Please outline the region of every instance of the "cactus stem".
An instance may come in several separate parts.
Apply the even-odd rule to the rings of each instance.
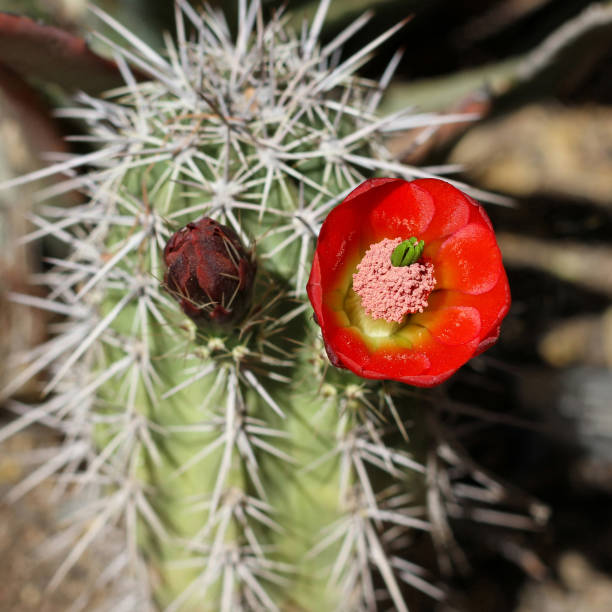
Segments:
[[[401,23],[342,61],[339,48],[372,17],[366,12],[325,46],[317,42],[330,0],[321,0],[312,23],[296,35],[278,11],[266,25],[260,0],[239,0],[236,38],[219,10],[207,8],[200,16],[186,0],[176,0],[176,41],[166,36],[166,51],[158,53],[98,8],[92,11],[124,41],[125,47],[99,34],[112,52],[127,84],[98,99],[82,94],[59,115],[86,123],[89,134],[73,138],[99,148],[90,154],[56,158],[50,167],[2,184],[5,188],[58,174],[60,181],[42,189],[25,244],[48,237],[70,253],[64,258],[48,258],[45,272],[33,280],[48,291],[44,298],[12,294],[13,302],[55,313],[51,340],[12,359],[17,370],[0,397],[7,398],[31,378],[44,378],[44,397],[33,407],[9,399],[17,418],[0,432],[1,441],[35,422],[54,428],[63,440],[54,451],[34,451],[41,464],[9,492],[9,500],[15,500],[48,478],[54,478],[58,509],[68,508],[70,526],[49,544],[50,552],[66,554],[52,582],[56,586],[91,545],[109,561],[95,584],[114,587],[107,607],[120,611],[164,609],[169,612],[313,609],[376,609],[377,605],[404,611],[403,582],[441,600],[443,593],[421,568],[403,559],[411,532],[429,532],[441,555],[456,558],[446,516],[468,516],[460,500],[468,497],[476,506],[469,518],[524,526],[516,516],[486,506],[501,501],[500,488],[457,451],[451,434],[417,410],[419,401],[396,384],[365,380],[330,366],[304,294],[311,256],[324,217],[373,171],[411,178],[454,168],[418,169],[396,162],[384,144],[386,133],[426,126],[431,133],[446,121],[466,121],[466,113],[443,117],[406,111],[380,118],[375,112],[402,54],[394,55],[378,84],[354,74]],[[203,215],[235,230],[259,266],[243,314],[233,329],[194,324],[164,289],[164,247],[175,230]],[[70,208],[43,202],[78,189],[88,202]],[[443,472],[447,467],[475,481],[469,484]],[[150,76],[150,81],[136,81],[131,66]],[[496,199],[466,187],[467,192],[490,201]],[[223,288],[221,301],[225,304],[233,292]]]

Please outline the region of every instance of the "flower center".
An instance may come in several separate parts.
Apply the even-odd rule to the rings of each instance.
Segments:
[[[385,239],[370,246],[357,268],[358,272],[353,275],[353,289],[360,298],[363,310],[373,319],[382,319],[388,322],[401,323],[407,314],[424,311],[428,304],[428,298],[434,287],[433,265],[429,263],[418,263],[424,244],[415,238],[405,241],[398,239]]]

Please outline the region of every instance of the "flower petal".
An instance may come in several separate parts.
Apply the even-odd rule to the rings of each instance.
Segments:
[[[434,215],[435,209],[434,199],[422,189],[413,190],[410,183],[403,181],[384,197],[380,199],[370,214],[369,223],[363,218],[362,223],[371,226],[377,239],[388,238],[401,238],[405,239],[415,236],[419,237],[429,225]]]
[[[354,327],[348,327],[346,328],[336,328],[332,330],[330,336],[325,342],[325,346],[331,361],[336,365],[334,359],[341,364],[341,366],[349,369],[360,376],[365,376],[364,371],[364,365],[370,360],[370,352],[361,337],[358,328]],[[386,378],[382,375],[375,378]]]
[[[333,223],[323,224],[317,245],[317,252],[319,257],[321,269],[325,270],[327,279],[345,268],[347,257],[354,256],[359,249],[361,240],[360,224],[354,212],[347,208],[336,207],[330,214],[334,214]]]
[[[434,179],[419,179],[409,183],[415,200],[429,199],[434,203],[435,212],[427,229],[417,237],[427,242],[443,238],[457,231],[466,225],[470,218],[471,209],[475,204],[466,196],[457,189],[448,183]]]
[[[381,349],[374,352],[368,361],[364,366],[364,376],[375,378],[393,379],[401,381],[404,377],[417,375],[424,371],[430,366],[430,362],[428,358],[424,353],[410,349]]]
[[[440,384],[452,376],[457,370],[458,368],[441,374],[435,375],[423,375],[409,376],[405,377],[400,381],[417,387],[429,388]]]
[[[357,327],[347,327],[345,328],[335,328],[325,345],[330,361],[336,366],[344,367],[365,378],[402,380],[403,377],[417,375],[430,367],[430,361],[424,352],[401,346],[382,346],[378,349],[370,350],[362,338]]]
[[[433,309],[420,314],[416,314],[411,317],[411,323],[425,326],[435,338],[442,343],[451,346],[455,346],[468,343],[478,336],[481,328],[481,321],[479,312],[476,308],[467,306],[453,306],[445,308]]]
[[[500,333],[500,326],[498,325],[489,332],[486,337],[482,339],[477,347],[473,356],[479,355],[496,343],[499,337]]]
[[[482,225],[493,233],[494,229],[492,223],[489,218],[484,207],[470,198],[469,199],[472,204],[470,216],[469,223],[474,223]]]
[[[502,264],[501,255],[495,239],[494,234],[481,225],[474,223],[470,223],[452,235],[431,255],[434,266],[438,289],[453,289],[476,295],[489,291],[496,285],[502,271]]]
[[[349,194],[343,201],[343,204],[348,202],[356,197],[381,186],[388,183],[404,183],[404,179],[392,178],[375,178],[366,180],[352,191]]]
[[[323,297],[323,293],[321,285],[321,272],[319,260],[318,251],[316,251],[313,258],[313,262],[309,278],[306,289],[307,293],[315,314],[317,320],[320,326],[323,321],[322,310],[324,302]]]
[[[431,387],[441,383],[453,374],[473,356],[479,341],[477,337],[468,343],[451,347],[439,341],[427,331],[422,339],[422,343],[416,348],[427,356],[431,366],[419,374],[405,377],[401,381],[420,387]]]
[[[430,295],[428,308],[424,314],[429,312],[452,307],[472,307],[478,310],[481,324],[479,335],[482,339],[493,327],[498,325],[508,311],[511,299],[509,287],[505,271],[502,270],[497,283],[490,291],[482,294],[475,295],[453,290],[443,290],[435,291]],[[414,318],[421,315],[413,315]]]
[[[431,376],[436,376],[449,372],[453,372],[466,363],[473,355],[479,343],[479,338],[475,337],[472,341],[451,347],[452,349],[446,344],[439,341],[430,333],[429,338],[417,348],[425,353],[429,359],[430,363],[430,367],[421,374]]]

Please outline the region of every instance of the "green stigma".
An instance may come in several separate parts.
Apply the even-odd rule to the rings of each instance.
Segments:
[[[418,261],[423,252],[425,244],[423,240],[418,241],[417,237],[412,237],[409,239],[404,241],[397,245],[391,254],[391,264],[396,267],[408,266]]]

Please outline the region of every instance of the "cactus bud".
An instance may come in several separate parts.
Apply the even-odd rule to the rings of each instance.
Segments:
[[[236,233],[232,228],[222,225],[207,216],[197,221],[189,223],[170,238],[164,249],[164,260],[167,267],[164,279],[165,286],[177,300],[185,314],[198,323],[213,321],[220,324],[232,324],[238,322],[248,309],[256,269],[256,265],[251,256],[245,249]]]

